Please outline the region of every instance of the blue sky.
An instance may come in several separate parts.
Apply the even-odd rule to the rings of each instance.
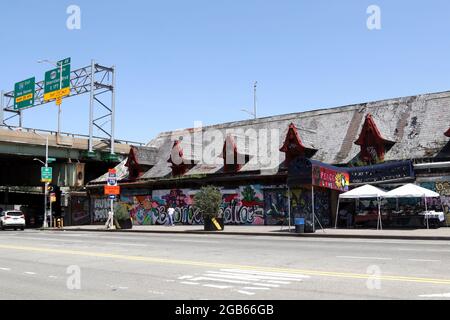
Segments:
[[[209,124],[248,119],[249,115],[239,110],[253,106],[253,81],[258,80],[258,116],[267,116],[431,92],[444,91],[450,89],[450,2],[446,0],[415,1],[353,0],[332,1],[272,0],[109,1],[59,0],[28,1],[16,0],[1,8],[0,15],[1,56],[0,63],[0,89],[12,90],[15,82],[34,76],[41,81],[48,67],[35,62],[39,59],[46,58],[55,60],[72,57],[72,69],[88,65],[92,58],[105,65],[117,65],[117,121],[116,132],[118,138],[147,142],[162,131],[190,127],[197,121]],[[85,95],[63,100],[62,131],[88,134],[89,97]],[[46,129],[56,129],[57,115],[55,104],[47,104],[24,112],[24,126]],[[371,31],[366,28],[367,7],[373,3],[381,8],[382,30]],[[67,7],[73,3],[81,8],[81,30],[66,29]]]

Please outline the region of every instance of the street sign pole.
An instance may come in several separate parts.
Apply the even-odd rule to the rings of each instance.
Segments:
[[[46,228],[48,227],[47,220],[47,209],[48,189],[49,183],[47,182],[45,182],[44,186],[45,190],[44,199],[44,223],[43,227]],[[48,135],[46,138],[46,154],[45,167],[48,168]]]

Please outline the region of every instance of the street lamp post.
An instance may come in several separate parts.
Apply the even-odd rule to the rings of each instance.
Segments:
[[[47,210],[48,189],[49,184],[50,183],[46,182],[44,184],[44,219],[43,228],[47,228],[48,227],[47,218],[48,213]],[[45,164],[44,162],[40,160],[35,158],[34,161],[38,161],[44,165],[46,169],[47,167],[48,169],[48,135],[46,138],[46,153]]]
[[[254,87],[254,101],[253,112],[250,111],[245,109],[241,109],[241,111],[245,112],[253,116],[255,120],[256,118],[257,120],[257,86],[258,82],[256,81],[255,80]]]

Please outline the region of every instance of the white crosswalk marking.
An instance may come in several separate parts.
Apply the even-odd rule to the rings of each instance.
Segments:
[[[269,272],[253,270],[237,269],[221,269],[217,271],[207,271],[202,274],[193,275],[188,275],[177,277],[181,284],[192,285],[197,285],[201,284],[204,287],[221,290],[226,289],[234,289],[234,291],[244,295],[252,296],[259,292],[265,292],[295,283],[299,283],[311,277],[300,274],[277,272]]]

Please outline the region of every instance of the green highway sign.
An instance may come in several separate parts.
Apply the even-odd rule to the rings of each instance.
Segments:
[[[64,65],[62,66],[67,65],[71,63],[71,59],[70,57],[65,59],[64,60],[58,61],[57,65],[60,66],[62,65],[60,64]]]
[[[45,73],[44,94],[44,100],[46,101],[58,98],[69,95],[70,91],[70,76],[71,70],[70,63],[71,59],[67,58],[58,62],[58,68],[50,70]],[[62,82],[61,79],[61,64],[62,66]]]
[[[34,105],[35,93],[35,77],[19,82],[15,84],[14,99],[14,110],[21,110],[19,109],[30,107]]]
[[[50,167],[42,167],[41,170],[41,181],[44,182],[48,183],[52,182],[52,168]]]
[[[48,163],[56,162],[56,158],[48,158],[47,160],[47,164]]]

